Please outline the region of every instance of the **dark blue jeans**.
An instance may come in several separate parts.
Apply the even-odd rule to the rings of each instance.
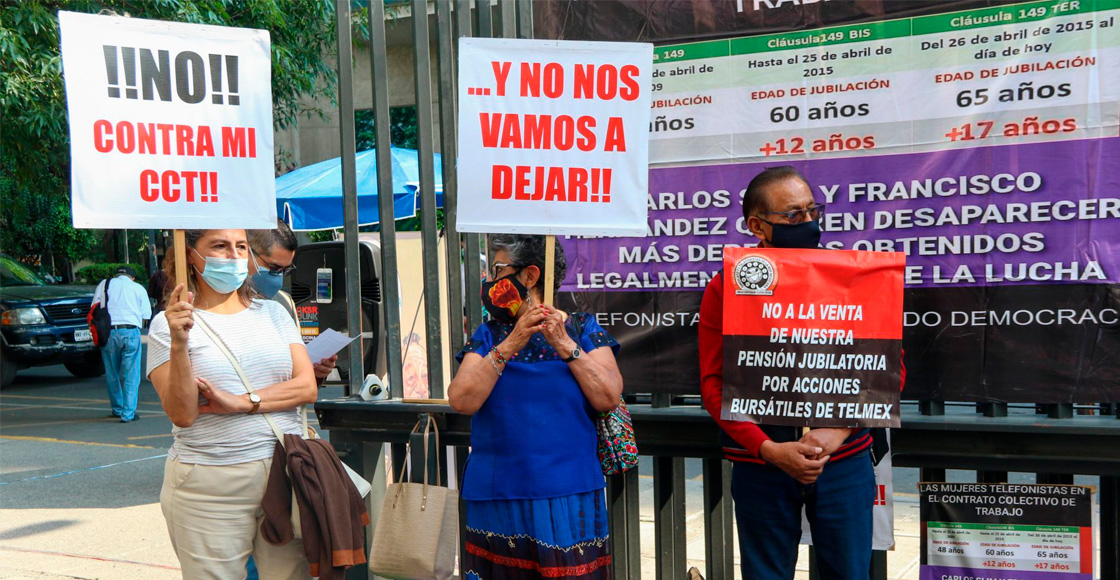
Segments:
[[[808,486],[801,484],[774,466],[737,462],[733,464],[732,489],[739,537],[742,579],[747,580],[788,580],[793,578],[801,533],[801,512],[804,505],[811,529],[821,579],[868,579],[871,559],[873,522],[872,512],[875,495],[874,473],[868,452],[863,453],[826,465],[816,483]]]

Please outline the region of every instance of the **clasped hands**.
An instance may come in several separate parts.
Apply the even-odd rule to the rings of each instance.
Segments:
[[[517,319],[513,330],[502,345],[509,348],[514,352],[520,351],[537,332],[541,333],[549,344],[553,347],[562,358],[567,358],[577,346],[568,334],[564,324],[568,315],[554,306],[540,304],[530,307],[529,311]]]
[[[759,457],[776,466],[802,484],[813,484],[821,474],[830,457],[851,434],[852,430],[845,428],[820,428],[809,430],[799,441],[779,443],[767,439],[759,449]]]

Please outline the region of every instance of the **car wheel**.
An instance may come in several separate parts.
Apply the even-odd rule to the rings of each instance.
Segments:
[[[0,388],[9,386],[14,380],[18,369],[16,364],[0,354]]]
[[[74,376],[80,378],[94,378],[104,375],[105,371],[102,360],[99,354],[96,356],[88,356],[83,359],[64,363],[65,368]]]

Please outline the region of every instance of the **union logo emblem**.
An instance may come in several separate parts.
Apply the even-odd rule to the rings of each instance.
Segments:
[[[777,281],[777,269],[769,259],[758,255],[750,255],[742,258],[736,263],[733,272],[733,280],[737,288],[736,295],[772,295],[774,287]]]

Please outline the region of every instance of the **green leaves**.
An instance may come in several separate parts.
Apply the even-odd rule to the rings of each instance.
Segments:
[[[100,281],[114,276],[117,269],[124,266],[131,267],[136,274],[136,282],[146,286],[149,279],[146,267],[139,263],[122,263],[113,262],[109,263],[94,263],[86,266],[76,271],[75,276],[76,283],[91,285],[97,285]]]
[[[16,257],[52,253],[56,256],[75,261],[84,257],[98,239],[98,233],[92,230],[75,230],[71,225],[70,203],[67,193],[68,183],[53,173],[44,173],[21,180],[16,179],[6,165],[0,171],[0,202],[3,206],[3,211],[0,215],[0,239],[4,252]]]

